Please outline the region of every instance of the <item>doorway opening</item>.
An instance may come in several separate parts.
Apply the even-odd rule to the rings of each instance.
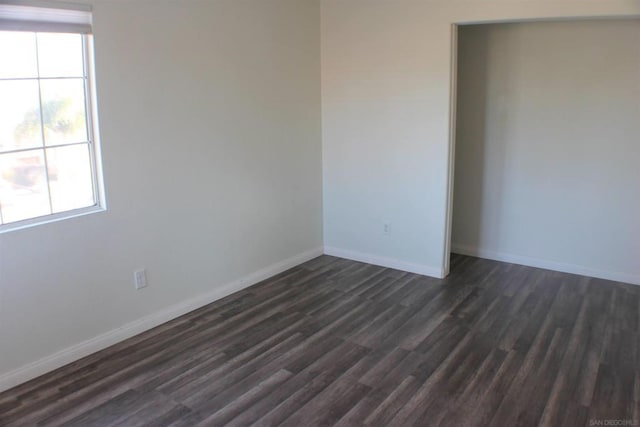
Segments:
[[[455,143],[450,162],[453,171],[450,198],[449,252],[640,284],[640,223],[637,219],[640,205],[640,80],[640,19],[591,19],[583,20],[454,25],[454,57],[452,85],[452,137]]]

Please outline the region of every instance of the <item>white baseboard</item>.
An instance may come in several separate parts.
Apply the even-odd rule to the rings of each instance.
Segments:
[[[259,270],[232,282],[220,286],[210,292],[169,307],[82,342],[9,372],[0,375],[0,392],[8,389],[56,369],[129,338],[190,312],[252,285],[289,269],[323,254],[323,248],[315,248]]]
[[[640,285],[640,276],[628,274],[598,270],[578,265],[570,264],[530,257],[497,252],[463,245],[452,244],[452,252],[459,254],[528,266],[563,272],[598,278],[637,285]]]
[[[443,269],[426,265],[407,262],[395,259],[343,249],[329,246],[324,246],[324,254],[333,256],[385,267],[437,278],[443,278],[445,275]]]

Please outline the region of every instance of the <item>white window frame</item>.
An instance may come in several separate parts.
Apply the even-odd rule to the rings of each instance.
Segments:
[[[90,160],[95,205],[90,206],[12,222],[5,224],[0,224],[0,234],[7,232],[91,214],[106,211],[106,201],[104,187],[99,132],[95,82],[93,38],[91,32],[81,31],[69,30],[59,31],[81,35],[82,39],[84,69],[85,109],[88,145]],[[48,32],[47,23],[45,22],[33,28],[29,27],[24,30],[31,32]],[[85,142],[65,144],[55,146],[68,146],[84,144]],[[46,145],[41,147],[27,150],[46,150]],[[9,28],[4,29],[0,24],[0,30],[9,31],[15,31]],[[10,150],[6,153],[26,150]],[[45,168],[48,166],[45,161]],[[40,25],[42,29],[38,31]]]

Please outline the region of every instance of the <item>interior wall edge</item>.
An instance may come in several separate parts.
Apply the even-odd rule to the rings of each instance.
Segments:
[[[322,255],[323,247],[316,247],[266,267],[221,286],[205,294],[183,301],[82,342],[78,343],[67,348],[8,372],[0,375],[0,392],[4,391],[90,355],[195,310],[255,284],[296,266]]]
[[[345,249],[329,246],[324,246],[324,253],[328,255],[351,260],[403,271],[441,279],[446,276],[444,268],[421,264],[412,263],[396,259]]]
[[[452,246],[452,253],[488,259],[503,262],[557,271],[567,273],[580,275],[636,285],[640,286],[640,276],[624,273],[607,271],[589,268],[584,266],[525,256],[495,251],[464,245],[454,244]]]

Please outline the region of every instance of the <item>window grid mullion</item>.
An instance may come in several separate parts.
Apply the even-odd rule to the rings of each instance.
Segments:
[[[44,147],[33,147],[29,148],[16,149],[0,152],[0,156],[4,155],[24,152],[31,151],[42,150]],[[80,142],[75,142],[60,144],[52,145],[45,148],[59,148],[73,146],[86,144],[91,145],[91,141],[78,141]]]
[[[18,81],[41,80],[62,80],[81,79],[85,79],[86,81],[87,77],[85,76],[72,76],[70,77],[59,76],[55,77],[16,77],[0,78],[0,81]]]
[[[46,147],[45,142],[45,134],[43,112],[42,92],[41,88],[40,73],[39,54],[38,33],[35,33],[36,53],[36,61],[38,80],[39,111],[39,115],[41,127],[42,149],[44,162],[45,176],[47,187],[47,192],[50,210],[50,214],[53,214],[53,208],[48,166],[48,160]]]

